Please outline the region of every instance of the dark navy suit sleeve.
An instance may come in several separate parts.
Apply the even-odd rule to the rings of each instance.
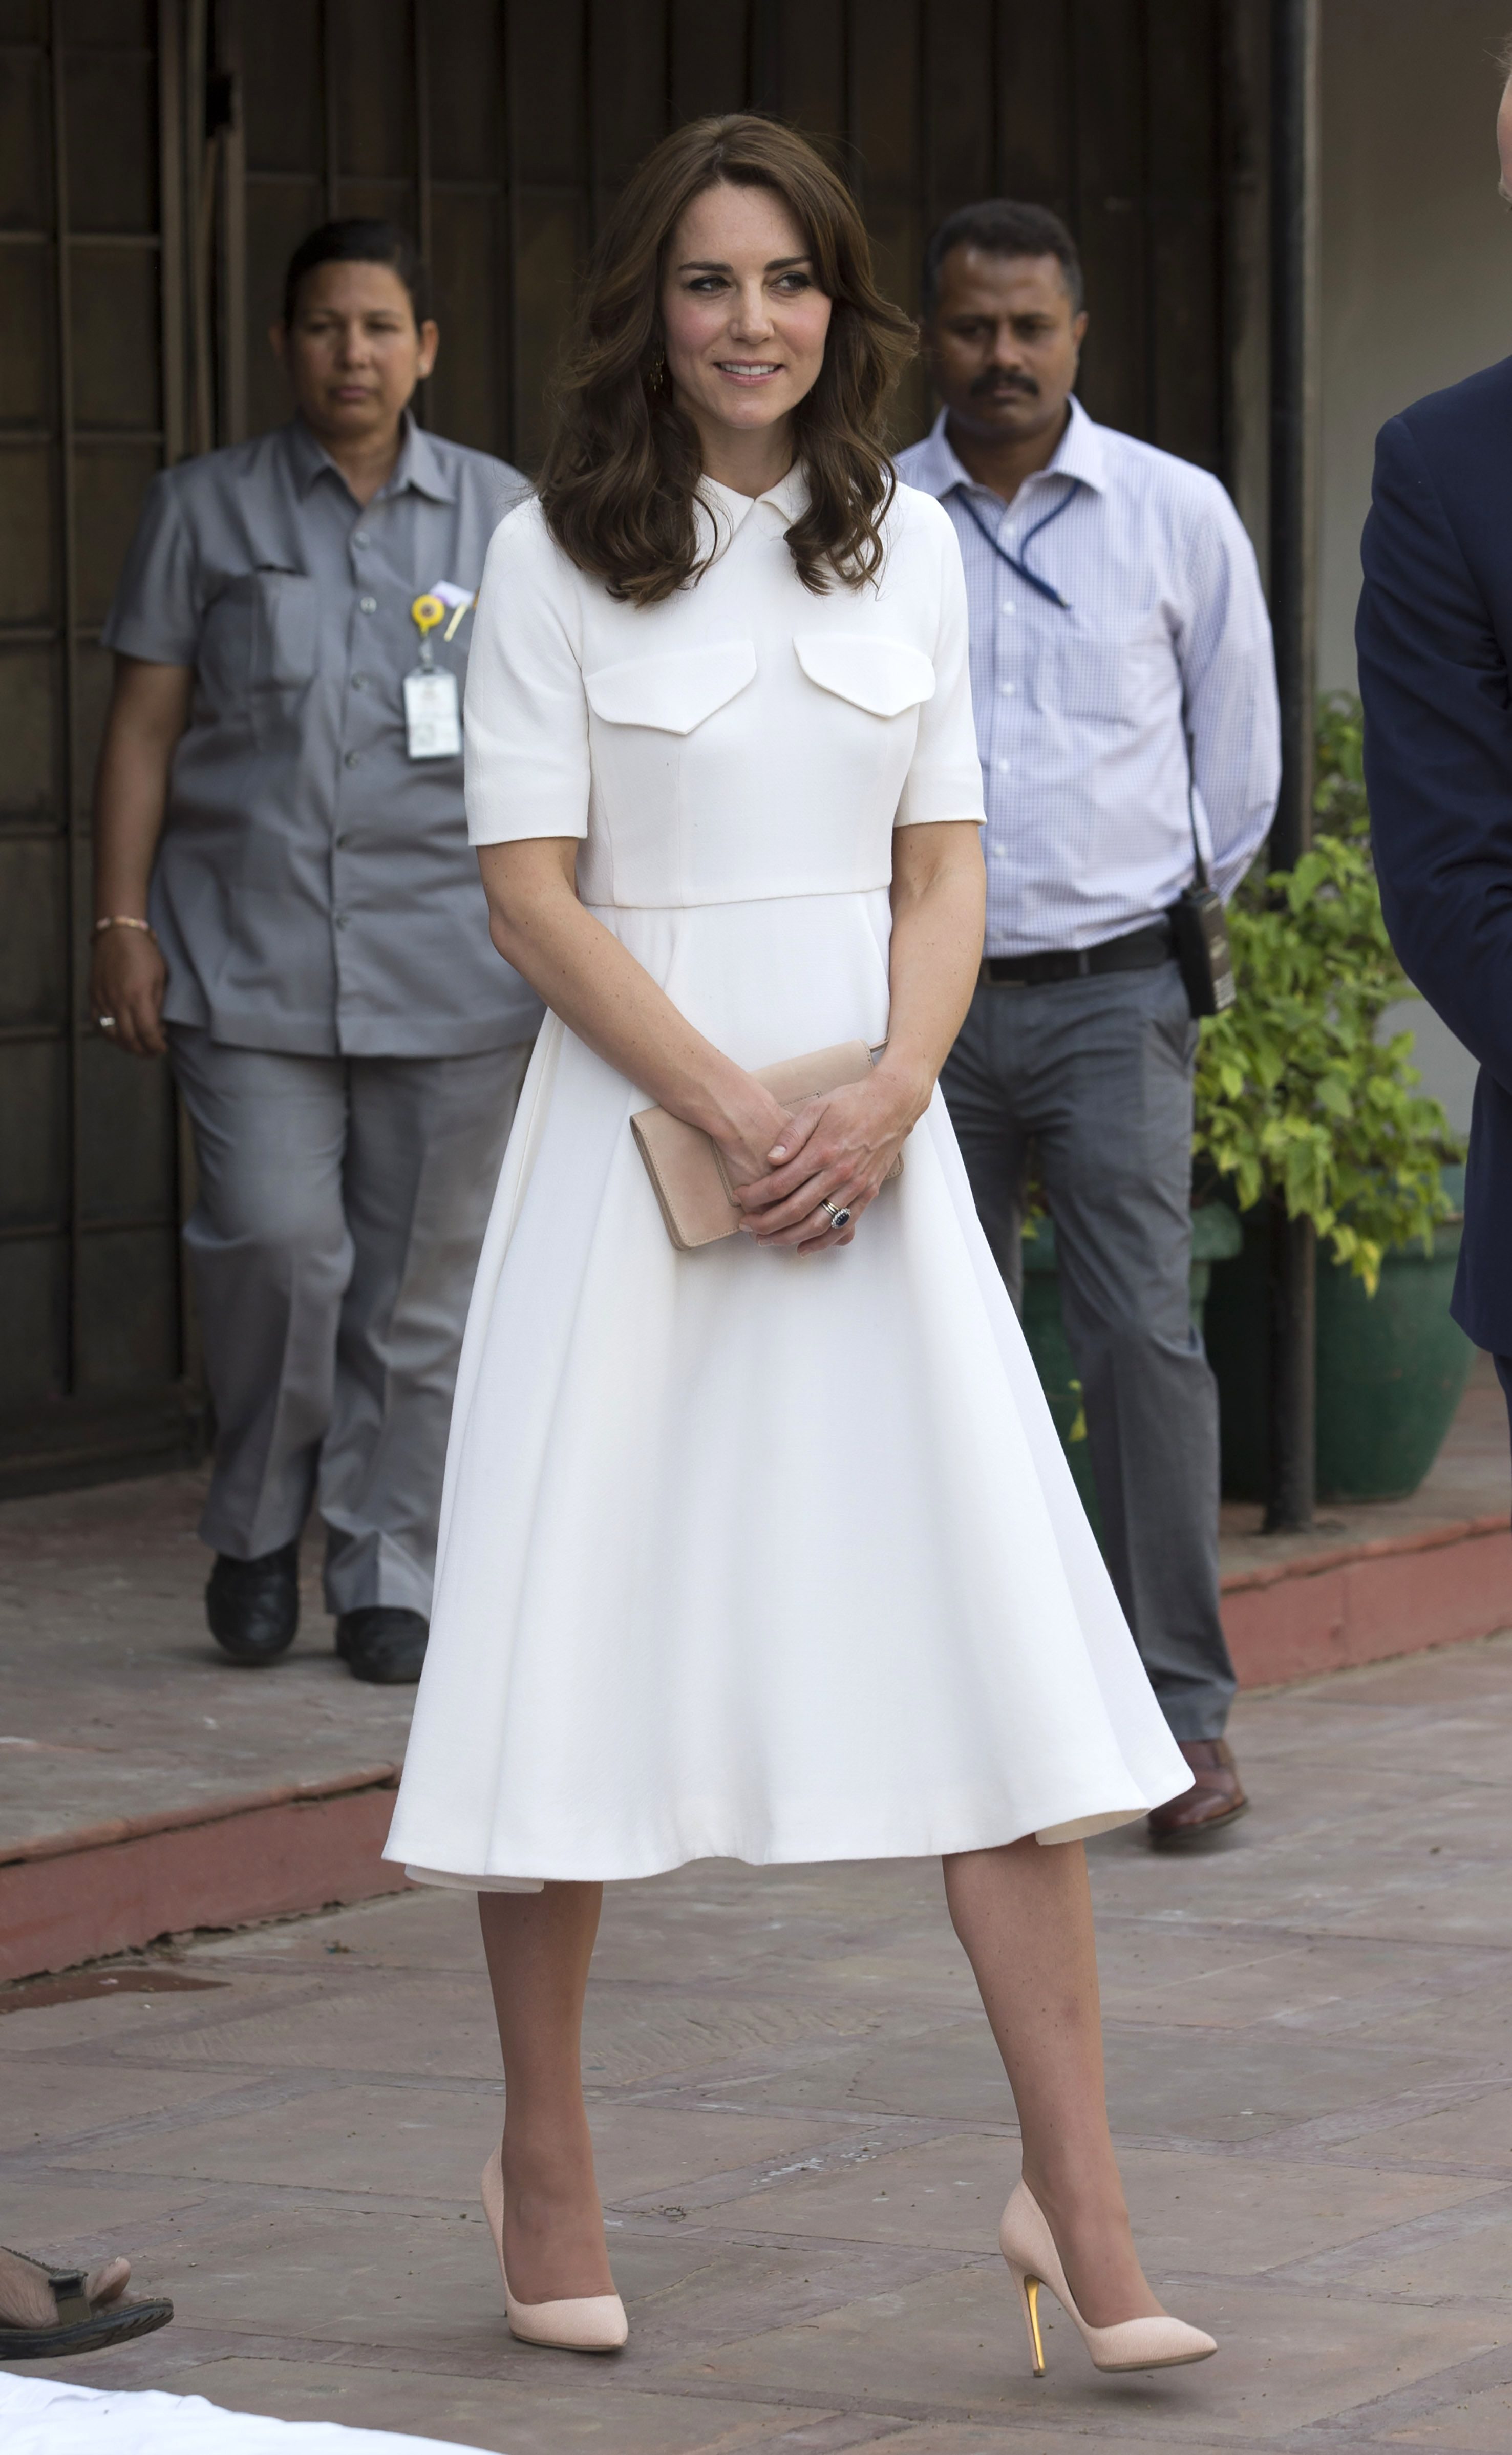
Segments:
[[[1493,617],[1407,416],[1389,421],[1378,438],[1372,505],[1361,546],[1364,580],[1357,622],[1360,682],[1365,714],[1365,765],[1375,855],[1387,927],[1404,968],[1431,1005],[1502,1086],[1512,1091],[1512,715],[1506,657]]]

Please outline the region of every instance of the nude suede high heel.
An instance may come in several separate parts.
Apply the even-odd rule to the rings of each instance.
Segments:
[[[503,2286],[507,2320],[512,2335],[523,2342],[554,2348],[601,2353],[618,2351],[628,2340],[628,2320],[618,2293],[524,2304],[516,2301],[510,2288],[503,2252],[504,2194],[500,2149],[496,2146],[481,2172],[481,2195],[484,2211],[497,2255]]]
[[[1039,2285],[1047,2285],[1079,2332],[1095,2366],[1101,2371],[1133,2371],[1179,2365],[1206,2359],[1219,2349],[1214,2338],[1170,2315],[1145,2316],[1100,2327],[1085,2323],[1072,2298],[1048,2223],[1027,2185],[1021,2180],[1011,2196],[1000,2222],[999,2244],[1014,2278],[1028,2334],[1035,2376],[1044,2376],[1045,2366],[1038,2307]]]

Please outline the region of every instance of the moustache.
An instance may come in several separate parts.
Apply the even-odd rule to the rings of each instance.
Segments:
[[[1038,397],[1040,388],[1033,378],[1017,375],[1005,375],[995,371],[990,371],[975,380],[971,387],[971,396],[979,397],[1015,395],[1029,397]]]

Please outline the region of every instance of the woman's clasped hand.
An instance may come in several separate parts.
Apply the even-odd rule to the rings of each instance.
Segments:
[[[877,1068],[866,1080],[807,1101],[789,1113],[763,1087],[752,1081],[751,1115],[717,1140],[728,1181],[746,1215],[740,1226],[760,1247],[782,1247],[805,1252],[837,1248],[853,1242],[858,1218],[877,1196],[929,1097],[929,1085],[912,1085],[898,1073]],[[831,1211],[850,1213],[845,1226],[836,1227]]]

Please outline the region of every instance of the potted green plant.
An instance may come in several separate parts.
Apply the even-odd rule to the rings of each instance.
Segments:
[[[1359,702],[1338,694],[1321,704],[1318,745],[1315,842],[1294,870],[1246,882],[1229,914],[1240,996],[1228,1013],[1204,1024],[1197,1074],[1195,1151],[1199,1169],[1235,1203],[1244,1228],[1241,1254],[1216,1273],[1206,1311],[1206,1338],[1220,1388],[1225,1491],[1233,1497],[1260,1498],[1265,1487],[1268,1407],[1267,1207],[1311,1221],[1320,1242],[1317,1317],[1318,1485],[1323,1498],[1384,1498],[1414,1491],[1433,1461],[1461,1396],[1472,1351],[1446,1309],[1459,1242],[1452,1169],[1463,1152],[1440,1104],[1421,1093],[1409,1032],[1381,1037],[1384,1009],[1411,992],[1387,939],[1370,856]]]

